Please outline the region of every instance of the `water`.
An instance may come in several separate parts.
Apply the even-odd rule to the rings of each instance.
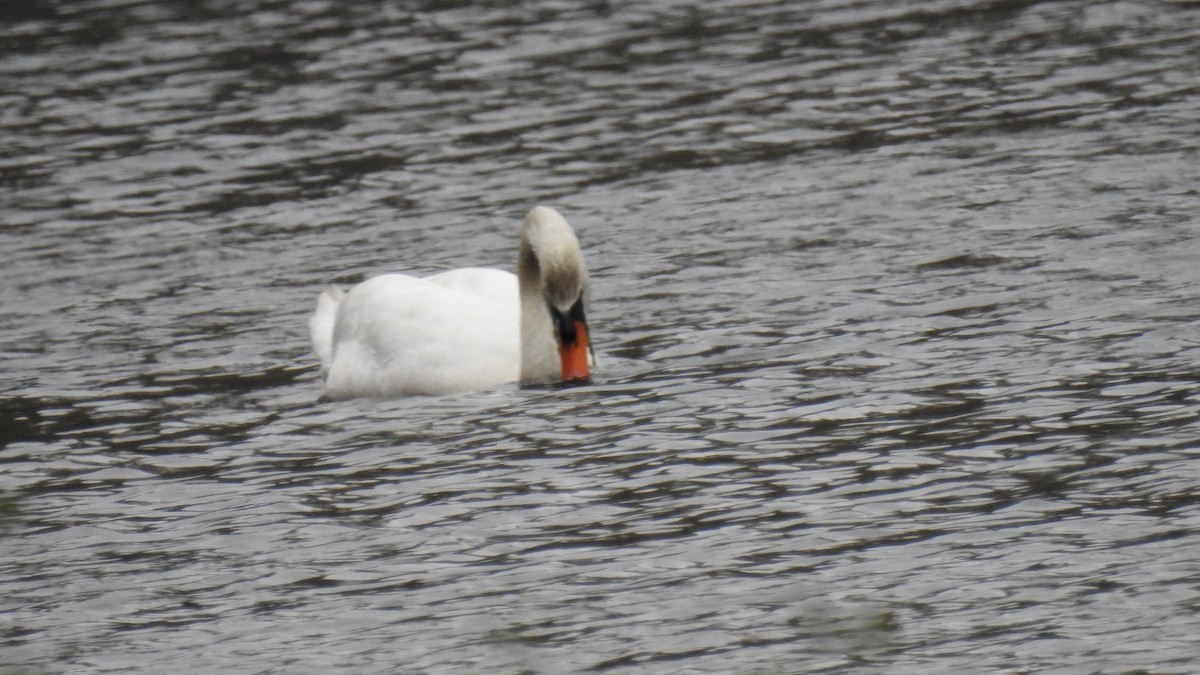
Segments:
[[[1200,280],[1195,214],[1200,211],[1200,8],[1189,2],[435,3],[159,2],[29,2],[0,10],[0,250],[5,252],[0,328],[0,672],[412,672],[416,673],[1193,672],[1200,657],[1200,400]],[[320,289],[382,272],[478,264],[511,268],[518,219],[536,202],[557,205],[578,229],[593,273],[592,325],[601,363],[591,384],[388,401],[324,403],[304,324]]]

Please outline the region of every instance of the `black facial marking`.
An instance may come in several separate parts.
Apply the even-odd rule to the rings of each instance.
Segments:
[[[586,326],[582,298],[579,298],[565,315],[554,306],[548,302],[548,308],[555,326],[556,334],[560,345],[570,346],[575,344],[578,339],[578,333],[576,327],[578,321]]]
[[[583,300],[580,296],[572,306],[569,313],[570,318],[574,321],[571,322],[577,321],[586,325],[586,320],[584,312]]]

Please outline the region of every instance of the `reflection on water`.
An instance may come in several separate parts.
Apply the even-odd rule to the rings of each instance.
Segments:
[[[96,1],[0,8],[1,250],[5,251],[0,409],[0,668],[19,672],[200,671],[503,672],[1097,671],[1189,672],[1196,659],[1198,484],[1197,196],[1198,8],[1181,2],[508,3],[376,7],[359,3],[173,4]],[[304,324],[319,289],[392,269],[420,272],[471,264],[510,267],[519,216],[539,201],[559,205],[577,227],[594,273],[594,330],[602,367],[587,387],[493,390],[437,399],[324,403]]]

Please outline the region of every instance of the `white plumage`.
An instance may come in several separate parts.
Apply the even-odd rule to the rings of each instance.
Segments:
[[[422,278],[392,273],[372,278],[345,292],[335,288],[321,294],[309,325],[313,345],[326,379],[326,396],[332,399],[442,394],[477,389],[517,380],[539,382],[581,377],[567,368],[568,350],[590,350],[582,311],[588,296],[588,275],[575,234],[555,210],[538,206],[525,219],[520,238],[517,275],[501,270],[478,268],[457,269]],[[575,332],[561,330],[562,323],[573,322],[578,313],[582,347],[571,344]]]

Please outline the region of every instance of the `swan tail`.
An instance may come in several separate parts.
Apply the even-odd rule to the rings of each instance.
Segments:
[[[327,373],[332,365],[333,357],[333,345],[334,331],[339,307],[346,294],[338,287],[332,287],[319,295],[315,312],[309,320],[309,326],[312,345],[321,362],[322,372]]]

